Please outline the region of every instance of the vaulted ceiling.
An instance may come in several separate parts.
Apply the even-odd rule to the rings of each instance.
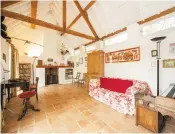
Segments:
[[[3,9],[1,10],[3,15],[8,16],[5,22],[8,27],[8,32],[10,36],[16,36],[21,33],[24,32],[26,27],[36,28],[42,26],[56,30],[60,33],[57,35],[69,41],[67,43],[75,48],[81,45],[89,44],[98,40],[106,38],[111,35],[115,34],[121,31],[126,30],[126,27],[131,24],[136,22],[140,23],[151,16],[158,14],[166,10],[171,9],[170,13],[171,12],[175,12],[175,1],[126,1],[128,0],[118,1],[66,1],[58,0],[60,1],[29,1],[13,2],[9,4],[6,2],[2,4]],[[42,21],[36,21],[29,18],[23,17],[26,16]],[[29,24],[24,21],[35,23],[36,24]],[[48,15],[52,17],[52,19],[48,19]],[[23,19],[19,19],[21,16],[22,14]],[[46,24],[45,22],[49,23],[51,24]],[[19,14],[12,14],[17,13]]]

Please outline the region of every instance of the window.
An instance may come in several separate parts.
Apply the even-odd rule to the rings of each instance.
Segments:
[[[74,51],[75,55],[76,56],[80,54],[80,49],[77,49]]]
[[[110,45],[114,45],[114,44],[123,42],[123,41],[127,40],[127,32],[123,32],[119,34],[114,37],[107,40],[105,40],[105,44],[106,46]]]
[[[95,43],[94,45],[90,45],[86,46],[86,52],[89,52],[95,50],[96,48]]]
[[[142,28],[142,35],[148,35],[159,31],[175,27],[175,15],[173,16],[159,20],[155,22],[155,21],[150,24],[150,23],[146,25],[145,24]]]

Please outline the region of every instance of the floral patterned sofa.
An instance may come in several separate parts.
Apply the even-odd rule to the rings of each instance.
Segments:
[[[134,94],[139,92],[141,93],[148,94],[152,94],[152,93],[148,84],[145,82],[140,81],[136,80],[128,80],[117,78],[107,78],[103,77],[99,79],[92,79],[90,80],[89,95],[94,98],[108,105],[114,109],[120,112],[125,114],[134,115],[135,113],[135,99]]]

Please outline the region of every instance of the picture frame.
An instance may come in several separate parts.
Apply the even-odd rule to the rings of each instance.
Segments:
[[[83,64],[83,58],[79,58],[79,64]]]
[[[133,48],[129,48],[125,49],[112,52],[105,53],[105,63],[118,63],[127,62],[131,62],[140,61],[140,47],[135,47]]]
[[[158,51],[156,50],[152,50],[151,53],[152,58],[153,57],[157,57],[158,55]]]
[[[48,58],[47,61],[49,62],[53,62],[53,58]]]
[[[6,64],[6,54],[3,53],[3,59],[5,62]]]
[[[175,68],[175,59],[165,59],[167,60],[163,60],[163,68]]]
[[[85,57],[85,61],[87,61],[87,57]]]
[[[76,67],[79,67],[79,62],[76,62]]]
[[[175,54],[175,43],[170,43],[169,46],[169,53],[174,54]]]

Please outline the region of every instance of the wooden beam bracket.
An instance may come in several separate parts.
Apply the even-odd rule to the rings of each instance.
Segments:
[[[63,29],[65,33],[66,31],[66,0],[63,0]]]
[[[76,6],[82,15],[85,21],[93,34],[95,36],[96,40],[99,38],[95,30],[90,21],[88,17],[87,12],[85,14],[85,12],[82,8],[79,2],[77,1],[79,0],[74,0],[74,2]]]
[[[37,15],[37,11],[38,1],[31,1],[31,17],[35,19],[36,19]],[[35,29],[35,24],[31,24],[31,28]]]
[[[82,15],[80,12],[79,15],[72,21],[70,25],[68,25],[67,29],[70,29],[79,19]],[[82,10],[86,11],[93,5],[95,5],[93,4],[97,1],[95,0],[93,0]],[[65,32],[64,31],[61,35],[61,36],[64,35]]]

